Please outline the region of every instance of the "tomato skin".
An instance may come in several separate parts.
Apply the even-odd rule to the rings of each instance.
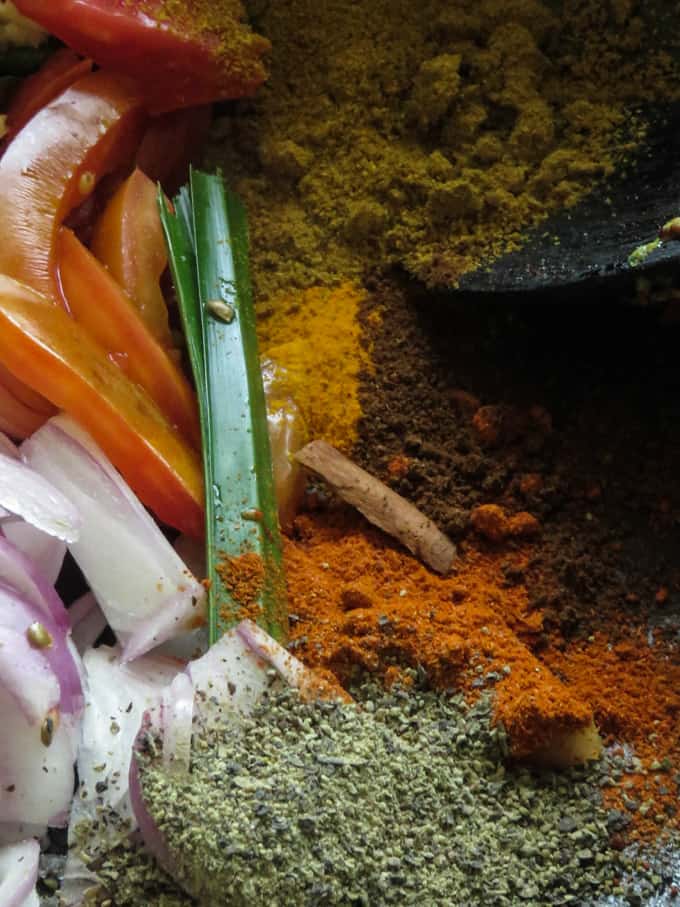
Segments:
[[[156,185],[137,168],[112,197],[94,229],[91,248],[96,257],[102,262],[139,311],[140,315],[156,339],[167,349],[171,349],[173,344],[168,322],[168,311],[160,286],[160,280],[167,266],[167,251],[158,209]]]
[[[154,182],[159,182],[168,195],[173,196],[186,181],[190,165],[199,163],[202,151],[207,138],[212,118],[212,109],[210,105],[177,110],[151,118],[137,154],[136,165],[142,171]]]
[[[61,48],[52,54],[38,71],[24,80],[10,103],[7,114],[7,133],[4,140],[7,144],[14,136],[35,114],[78,80],[91,72],[93,64],[91,60],[81,58],[68,48]]]
[[[11,380],[7,382],[6,377],[13,378],[10,372],[4,372],[0,376],[0,430],[15,440],[23,440],[35,432],[50,417],[44,413],[33,410],[14,394],[11,385]]]
[[[102,176],[129,165],[134,158],[145,124],[146,116],[141,100],[130,83],[109,73],[98,71],[78,81],[35,115],[15,137],[0,160],[0,222],[3,226],[3,241],[0,245],[0,273],[16,278],[56,302],[61,301],[56,275],[56,241],[58,228],[67,215],[89,196]]]
[[[230,48],[223,50],[216,35],[195,26],[188,1],[183,17],[173,19],[164,14],[160,0],[14,0],[18,9],[77,52],[92,58],[102,67],[136,78],[145,90],[149,109],[156,113],[228,99],[252,95],[265,79],[266,72],[261,59],[271,46],[267,40],[251,32],[237,22],[225,23],[222,30],[230,35]]]
[[[46,419],[55,414],[57,409],[48,401],[21,382],[9,371],[0,362],[0,382],[13,396],[19,403]]]
[[[109,272],[76,237],[71,231],[62,226],[59,237],[59,276],[68,309],[74,318],[131,380],[140,385],[156,403],[169,421],[196,449],[200,449],[200,430],[196,398],[187,380],[178,367],[154,338],[135,307]]]
[[[105,352],[63,309],[11,278],[0,275],[0,360],[20,380],[70,415],[91,434],[142,501],[164,522],[197,538],[203,534],[203,495],[202,470],[199,455],[180,438],[145,392],[127,378],[107,357]]]

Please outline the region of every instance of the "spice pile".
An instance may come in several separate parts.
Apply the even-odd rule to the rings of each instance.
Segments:
[[[386,283],[374,287],[373,303],[389,311],[389,330],[368,323],[376,371],[363,385],[361,438],[356,451],[364,465],[416,503],[461,543],[458,597],[467,607],[490,606],[578,700],[589,705],[605,739],[632,746],[638,761],[607,798],[628,804],[634,824],[629,833],[656,836],[675,825],[679,756],[680,672],[677,644],[679,595],[677,520],[680,496],[675,464],[680,448],[676,394],[678,379],[675,333],[652,312],[608,306],[590,312],[587,330],[571,308],[468,310]],[[480,509],[491,505],[510,515],[528,510],[538,523],[538,534],[525,540],[488,534],[489,522],[479,520]],[[377,620],[383,602],[376,597],[368,614]],[[296,624],[295,634],[309,634],[307,621]],[[476,563],[487,564],[482,589]],[[608,343],[613,324],[617,325],[617,345]],[[313,545],[305,545],[305,554],[314,557]],[[517,622],[518,607],[528,625]]]
[[[354,690],[358,705],[302,702],[293,692],[271,692],[247,720],[194,733],[191,776],[168,773],[152,750],[139,758],[146,798],[168,844],[177,871],[199,904],[423,904],[468,903],[548,905],[594,903],[595,897],[624,893],[628,859],[608,845],[609,831],[619,818],[597,806],[597,791],[612,766],[604,763],[596,771],[538,775],[504,768],[505,740],[502,731],[489,728],[489,704],[481,699],[472,709],[456,698],[396,688],[389,694],[370,684]],[[121,848],[102,871],[115,885],[117,907],[132,907],[159,879],[159,872]],[[164,884],[154,904],[191,904]],[[644,873],[637,890],[653,891],[652,872]]]
[[[359,396],[359,377],[361,372],[370,372],[371,362],[359,322],[359,312],[366,301],[365,291],[350,283],[332,289],[313,287],[306,291],[280,295],[271,307],[260,306],[258,328],[261,352],[285,370],[287,387],[301,411],[310,437],[322,438],[337,447],[348,449],[356,438],[356,427],[361,415]]]
[[[569,0],[558,4],[533,0],[428,0],[416,4],[406,0],[286,0],[274,4],[253,0],[246,5],[256,29],[271,40],[270,78],[252,105],[241,103],[235,115],[225,118],[216,136],[214,158],[231,175],[251,214],[255,284],[260,298],[359,277],[370,267],[399,264],[430,285],[454,285],[462,274],[519,245],[523,229],[541,221],[552,210],[574,204],[629,157],[644,138],[644,122],[635,116],[635,105],[665,101],[678,92],[677,66],[663,48],[668,36],[652,3]]]
[[[396,264],[429,284],[453,286],[460,275],[521,242],[521,232],[559,206],[572,205],[630,156],[644,139],[644,126],[631,111],[637,102],[669,97],[680,82],[636,2],[502,0],[356,0],[250,2],[248,9],[255,29],[273,41],[270,82],[254,102],[236,105],[219,125],[212,153],[249,205],[262,353],[286,370],[285,393],[301,408],[310,440],[324,438],[423,510],[457,543],[458,559],[451,575],[439,577],[313,483],[285,543],[292,651],[308,665],[330,672],[356,697],[356,705],[301,702],[293,693],[271,693],[242,724],[194,729],[191,774],[166,774],[149,752],[140,761],[146,797],[192,899],[180,892],[149,857],[127,840],[91,867],[107,885],[92,902],[107,907],[256,904],[644,904],[661,891],[671,899],[677,877],[658,860],[659,846],[678,844],[680,771],[680,540],[676,537],[680,511],[677,338],[660,327],[654,312],[600,308],[584,317],[568,309],[466,308],[386,274]],[[264,567],[256,555],[223,560],[220,577],[245,616],[256,617]],[[597,755],[586,768],[553,769]]]

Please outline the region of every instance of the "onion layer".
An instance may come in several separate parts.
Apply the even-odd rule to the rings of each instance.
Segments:
[[[35,887],[37,882],[39,863],[40,848],[36,840],[26,840],[18,843],[0,847],[0,904],[4,907],[38,907],[39,902]]]
[[[193,576],[137,498],[91,438],[66,416],[57,416],[50,420],[22,446],[22,452],[29,464],[76,504],[83,520],[81,537],[68,546],[122,646],[124,661],[136,658],[163,642],[200,624],[204,618],[204,588]]]

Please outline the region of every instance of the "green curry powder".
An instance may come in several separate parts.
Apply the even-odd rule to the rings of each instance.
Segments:
[[[610,848],[608,838],[615,817],[601,809],[599,783],[604,783],[608,766],[539,775],[504,767],[505,740],[502,728],[491,726],[489,702],[482,700],[472,707],[446,695],[396,689],[388,693],[371,685],[357,691],[357,705],[302,702],[293,691],[270,692],[249,719],[194,732],[190,773],[168,775],[158,763],[155,745],[138,759],[146,802],[166,839],[179,880],[201,905],[239,907],[262,905],[368,905],[372,907],[451,904],[540,905],[587,904],[617,889],[627,858]],[[115,898],[118,907],[134,902]]]
[[[235,114],[223,117],[211,156],[234,181],[250,211],[254,275],[259,297],[361,276],[367,268],[400,265],[431,285],[454,285],[463,273],[521,243],[522,231],[559,207],[570,206],[617,168],[645,133],[631,111],[637,103],[679,94],[677,69],[669,55],[657,49],[657,37],[637,12],[642,3],[575,0],[553,3],[530,0],[413,0],[253,0],[247,5],[254,28],[272,41],[271,76],[253,104],[241,104]]]

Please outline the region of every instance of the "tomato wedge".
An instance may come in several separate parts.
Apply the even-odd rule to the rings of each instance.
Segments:
[[[208,103],[217,100],[252,95],[265,78],[266,72],[261,59],[271,46],[266,39],[255,34],[241,21],[243,10],[238,0],[213,4],[174,0],[14,0],[17,8],[79,53],[92,58],[103,67],[136,78],[145,90],[150,108],[157,112]]]
[[[5,372],[0,377],[0,431],[17,440],[23,440],[35,432],[50,416],[43,413],[35,411],[15,396],[5,379]]]
[[[55,301],[61,300],[56,274],[56,241],[58,228],[69,212],[89,197],[100,177],[132,163],[143,131],[146,116],[140,99],[128,82],[106,72],[98,71],[80,80],[36,114],[15,137],[0,160],[0,221],[3,231],[3,240],[0,244],[0,272],[17,279]]]
[[[142,387],[156,403],[174,427],[198,449],[200,445],[200,431],[196,398],[186,378],[153,336],[129,298],[106,269],[69,229],[62,227],[59,238],[59,275],[68,310],[94,340],[101,345],[121,370]]]
[[[201,463],[198,454],[180,438],[145,392],[125,376],[107,357],[105,352],[64,310],[15,280],[0,275],[0,360],[16,377],[72,416],[91,434],[141,499],[163,521],[197,538],[203,534],[203,492]]]
[[[17,401],[38,414],[42,414],[45,420],[56,413],[56,408],[45,399],[20,381],[8,370],[0,363],[0,383],[14,396]]]
[[[7,114],[7,132],[5,142],[9,141],[35,114],[74,83],[91,72],[93,64],[90,59],[83,59],[68,48],[61,48],[52,54],[38,71],[24,80],[10,103]]]
[[[158,209],[156,185],[137,168],[111,199],[95,227],[91,247],[98,260],[103,263],[137,308],[141,317],[159,343],[168,349],[172,347],[172,339],[168,323],[168,311],[160,286],[160,279],[167,266],[167,251]]]
[[[185,183],[190,165],[198,163],[207,139],[212,118],[212,106],[202,106],[178,110],[151,118],[137,154],[136,164],[152,181],[160,183],[168,195],[173,195]]]

